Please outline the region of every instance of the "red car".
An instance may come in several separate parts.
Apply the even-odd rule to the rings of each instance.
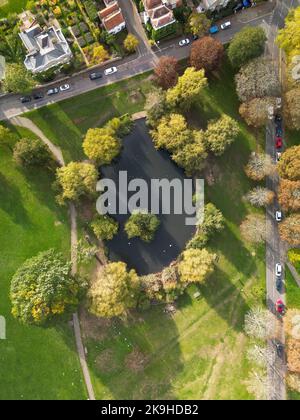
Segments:
[[[279,298],[276,302],[276,310],[279,314],[284,315],[285,311],[285,306],[282,300],[280,299]]]
[[[283,145],[283,141],[281,137],[276,137],[276,149],[281,149]]]

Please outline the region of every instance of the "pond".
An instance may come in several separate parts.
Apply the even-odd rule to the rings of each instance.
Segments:
[[[120,214],[112,216],[119,222],[120,226],[119,232],[113,240],[105,242],[109,252],[109,259],[112,261],[122,261],[126,262],[129,268],[134,268],[140,276],[161,271],[165,267],[169,265],[180,254],[188,240],[192,237],[194,230],[194,226],[186,226],[185,222],[186,214],[174,214],[173,210],[170,215],[158,215],[161,223],[153,241],[150,243],[146,243],[137,238],[129,239],[124,230],[124,226],[129,216]],[[172,162],[168,153],[164,151],[157,151],[154,147],[144,118],[135,122],[134,127],[130,135],[123,139],[123,148],[120,157],[114,164],[100,168],[102,178],[107,178],[112,179],[118,186],[119,174],[120,171],[127,171],[128,181],[138,178],[145,180],[149,186],[152,179],[161,179],[165,178],[169,180],[179,179],[183,182],[187,178],[182,170]]]

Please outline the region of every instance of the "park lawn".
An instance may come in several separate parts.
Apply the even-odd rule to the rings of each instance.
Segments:
[[[26,8],[26,4],[28,3],[28,0],[0,0],[0,18],[6,17],[10,14],[23,12],[21,11]]]
[[[36,400],[55,399],[86,399],[86,394],[81,374],[80,366],[76,351],[73,331],[66,321],[59,322],[56,326],[45,328],[22,325],[11,316],[11,307],[9,299],[9,291],[11,278],[15,271],[26,259],[35,255],[39,252],[53,248],[61,251],[69,258],[70,231],[67,212],[59,208],[55,203],[55,198],[51,188],[53,177],[44,169],[34,169],[30,173],[24,172],[13,163],[11,153],[8,149],[1,147],[0,162],[0,277],[1,286],[0,314],[5,317],[7,326],[6,340],[0,340],[0,361],[1,365],[0,386],[0,399],[32,399]],[[33,137],[32,133],[22,128],[15,130],[16,137]]]
[[[295,309],[300,309],[300,289],[293,276],[288,267],[286,267],[286,273],[285,282],[286,288],[287,304],[288,308]]]
[[[223,157],[215,161],[215,170],[218,175],[216,183],[206,189],[207,201],[211,201],[221,209],[226,219],[226,229],[210,243],[211,250],[217,252],[220,258],[215,272],[206,283],[198,287],[192,286],[186,294],[179,299],[177,312],[172,318],[166,315],[161,306],[152,307],[150,310],[132,315],[126,323],[118,322],[101,322],[98,327],[101,331],[98,336],[86,329],[86,342],[88,350],[88,361],[97,398],[140,399],[174,398],[179,399],[251,399],[245,383],[251,367],[245,357],[249,341],[243,332],[244,315],[253,304],[263,304],[265,300],[265,256],[264,247],[254,250],[242,241],[238,227],[249,211],[249,207],[241,199],[251,186],[243,170],[251,151],[257,148],[255,138],[240,120],[241,134],[238,140]],[[226,67],[220,78],[213,80],[192,113],[191,120],[200,122],[203,127],[208,121],[224,112],[238,119],[238,101],[234,92],[232,75]],[[196,290],[200,290],[202,298],[198,301],[192,296]]]
[[[122,115],[126,113],[133,114],[143,109],[145,101],[145,94],[150,90],[151,86],[148,73],[118,83],[112,84],[55,104],[32,111],[26,114],[44,133],[52,142],[60,146],[63,152],[66,161],[76,160],[80,160],[84,158],[84,154],[82,148],[82,142],[86,132],[89,128],[102,126],[107,120],[113,117]]]

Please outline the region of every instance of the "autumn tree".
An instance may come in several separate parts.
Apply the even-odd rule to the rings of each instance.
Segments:
[[[299,246],[300,244],[300,214],[293,214],[288,217],[280,224],[279,229],[280,235],[282,240],[285,241],[292,246]]]
[[[204,132],[202,131],[193,131],[192,134],[193,139],[191,143],[184,144],[182,148],[180,146],[172,155],[172,160],[179,166],[183,168],[188,176],[191,176],[196,173],[200,171],[205,167],[206,163],[207,155],[205,143]]]
[[[206,140],[209,150],[213,152],[217,156],[222,155],[229,146],[235,141],[238,136],[240,132],[239,126],[237,122],[228,115],[223,114],[218,120],[214,120],[209,122],[208,127],[205,134]]]
[[[49,166],[53,161],[49,148],[39,139],[31,139],[23,138],[16,143],[14,147],[13,153],[13,157],[17,164],[25,167],[30,166]]]
[[[86,284],[71,275],[71,263],[64,260],[61,254],[52,249],[48,251],[42,252],[36,256],[27,260],[23,264],[14,275],[11,283],[10,296],[12,304],[12,313],[14,317],[27,324],[42,324],[55,317],[62,314],[67,310],[74,310],[78,305],[80,296]]]
[[[210,72],[216,70],[220,67],[224,54],[224,48],[222,43],[218,40],[209,36],[206,36],[194,42],[191,49],[190,60],[191,65],[198,70],[203,68],[206,72]]]
[[[230,43],[228,51],[228,56],[231,63],[234,68],[239,68],[245,64],[250,60],[259,56],[264,52],[264,48],[266,40],[266,35],[264,29],[260,27],[248,27],[244,27],[244,28],[235,35]]]
[[[145,211],[134,211],[131,215],[125,225],[125,231],[129,239],[136,237],[141,239],[146,242],[151,242],[154,238],[154,236],[158,228],[159,228],[160,222],[157,216],[153,214],[148,213]]]
[[[294,9],[290,9],[289,13],[285,20],[285,24],[284,28],[279,30],[279,33],[277,38],[277,42],[280,47],[284,50],[290,60],[293,56],[300,55],[300,7]]]
[[[58,203],[63,204],[67,200],[74,201],[78,201],[82,198],[87,197],[94,197],[96,192],[96,185],[98,178],[98,174],[96,169],[93,165],[85,163],[79,162],[70,162],[69,164],[61,168],[57,168],[56,177],[55,188],[59,191],[59,195],[57,197]]]
[[[197,282],[201,282],[205,281],[210,274],[214,271],[214,262],[216,258],[216,255],[211,253],[205,249],[188,249],[182,253],[181,260],[178,266],[178,270],[180,277],[181,282],[186,283]]]
[[[91,223],[91,227],[96,237],[100,240],[111,240],[117,234],[119,227],[119,225],[117,221],[116,221],[111,217],[107,215],[97,215],[97,217],[95,217]]]
[[[132,53],[136,51],[139,44],[139,39],[138,41],[137,37],[132,34],[128,34],[124,41],[124,47],[128,52]]]
[[[290,181],[285,179],[281,179],[280,183],[278,195],[279,202],[284,211],[289,212],[295,212],[300,211],[300,181]]]
[[[109,54],[107,50],[105,49],[103,45],[98,45],[94,47],[93,52],[93,62],[97,63],[101,63],[109,59]]]
[[[263,98],[256,98],[242,104],[239,108],[239,112],[241,116],[246,122],[250,126],[257,128],[265,127],[267,125],[269,116],[268,115],[268,111],[269,107],[275,107],[276,103],[276,98],[267,97]]]
[[[31,74],[27,71],[23,63],[11,63],[6,66],[5,73],[5,78],[3,83],[3,87],[6,92],[18,93],[22,93],[24,94],[28,93],[35,87],[36,83],[33,78]]]
[[[185,71],[183,75],[179,77],[176,86],[175,86],[167,91],[166,100],[168,105],[174,108],[179,107],[185,110],[188,110],[198,97],[201,92],[207,85],[207,81],[204,70],[202,69],[198,71],[193,67],[188,67]]]
[[[285,98],[285,114],[289,128],[293,129],[300,130],[300,88],[298,87],[293,89],[286,93]]]
[[[256,58],[243,66],[235,77],[236,90],[241,102],[246,102],[256,98],[275,97],[280,95],[280,83],[275,71],[273,63],[263,58]]]
[[[246,194],[245,199],[252,205],[256,207],[266,207],[271,204],[274,200],[275,196],[274,192],[266,188],[262,187],[256,187],[250,191]]]
[[[153,89],[147,94],[146,99],[145,109],[147,116],[147,124],[153,128],[157,127],[159,120],[165,115],[167,110],[166,99],[166,93],[162,89],[158,88],[159,89]]]
[[[260,214],[249,214],[242,223],[240,227],[241,234],[244,240],[253,244],[259,244],[265,242],[269,228],[266,224],[266,219],[264,215]]]
[[[271,175],[275,172],[276,168],[270,156],[265,154],[259,153],[252,153],[250,157],[249,161],[245,169],[247,176],[251,179],[255,181],[263,181],[266,177]]]
[[[85,138],[83,144],[83,149],[86,155],[91,159],[95,161],[100,165],[110,164],[114,158],[116,158],[119,154],[121,149],[121,145],[120,140],[116,137],[114,132],[106,128],[94,128],[88,130]]]
[[[129,309],[136,306],[139,289],[139,280],[135,271],[133,270],[128,271],[125,263],[121,262],[114,262],[106,265],[103,269],[99,271],[96,279],[92,284],[88,293],[89,303],[89,311],[96,316],[110,318],[124,316]]]
[[[176,85],[178,78],[178,62],[176,58],[171,56],[162,56],[159,60],[154,70],[155,77],[158,84],[160,86],[164,89],[168,89]]]
[[[193,12],[190,16],[188,22],[188,30],[194,35],[196,35],[200,37],[207,33],[211,25],[211,21],[208,19],[204,13]]]
[[[291,180],[292,181],[300,181],[300,146],[294,146],[289,148],[283,153],[279,163],[278,166],[279,173],[282,178]]]
[[[6,147],[11,151],[13,151],[13,145],[15,138],[12,132],[6,127],[0,124],[0,146],[2,145]]]
[[[255,400],[262,401],[269,400],[272,390],[272,386],[270,382],[268,374],[266,369],[262,370],[263,369],[257,370],[253,370],[249,373],[249,377],[245,382],[245,384],[249,393],[254,395]]]
[[[274,363],[275,359],[275,354],[274,349],[270,349],[268,345],[263,345],[253,344],[247,351],[247,358],[250,362],[254,363],[259,366],[262,367],[266,368]]]

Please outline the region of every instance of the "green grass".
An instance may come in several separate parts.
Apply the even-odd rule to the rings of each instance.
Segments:
[[[106,327],[101,325],[101,339],[88,338],[89,360],[94,387],[98,398],[139,399],[175,398],[180,399],[250,399],[245,383],[250,367],[245,357],[247,347],[249,342],[243,333],[243,323],[245,313],[253,303],[265,302],[265,255],[263,247],[255,251],[240,239],[239,225],[250,210],[241,199],[251,186],[243,170],[251,151],[257,147],[255,138],[240,120],[241,134],[238,140],[224,156],[215,162],[218,181],[211,187],[206,187],[207,201],[212,201],[221,209],[226,219],[226,229],[211,242],[211,249],[217,252],[220,257],[216,270],[206,284],[199,287],[202,297],[201,301],[193,300],[194,286],[179,301],[178,313],[172,318],[165,316],[162,307],[155,307],[144,313],[138,313],[126,323],[118,322]],[[208,120],[217,116],[224,112],[238,119],[238,101],[234,92],[232,75],[226,67],[219,79],[214,79],[189,117],[197,125],[205,126]],[[144,369],[137,371],[128,364],[128,356],[135,349],[145,355],[147,362]]]
[[[15,271],[26,259],[35,255],[39,252],[53,247],[63,252],[69,258],[70,235],[68,217],[66,211],[60,209],[55,203],[55,199],[51,188],[52,176],[44,170],[35,169],[29,173],[21,170],[13,163],[11,153],[8,149],[1,147],[0,162],[0,279],[1,286],[0,314],[5,316],[7,324],[7,340],[0,340],[0,361],[1,365],[0,386],[0,399],[85,399],[86,395],[81,375],[80,367],[76,352],[72,328],[65,322],[61,322],[55,327],[45,328],[24,326],[12,318],[9,297],[9,290],[11,278]],[[16,137],[33,136],[26,129],[15,130]]]
[[[0,18],[6,17],[10,14],[23,12],[21,11],[26,8],[26,4],[29,2],[26,0],[0,0]]]
[[[60,146],[67,161],[83,159],[82,141],[86,132],[89,128],[103,125],[106,121],[113,117],[122,115],[126,113],[132,114],[143,109],[145,101],[145,93],[149,91],[150,87],[150,83],[148,79],[148,73],[122,82],[103,87],[88,93],[27,113],[26,115],[41,128],[46,136],[52,141]]]
[[[296,391],[290,390],[288,390],[288,400],[299,400],[300,402],[300,393]]]
[[[287,266],[286,269],[286,280],[285,278],[286,285],[287,305],[290,308],[300,309],[300,288],[293,277],[293,276]]]

